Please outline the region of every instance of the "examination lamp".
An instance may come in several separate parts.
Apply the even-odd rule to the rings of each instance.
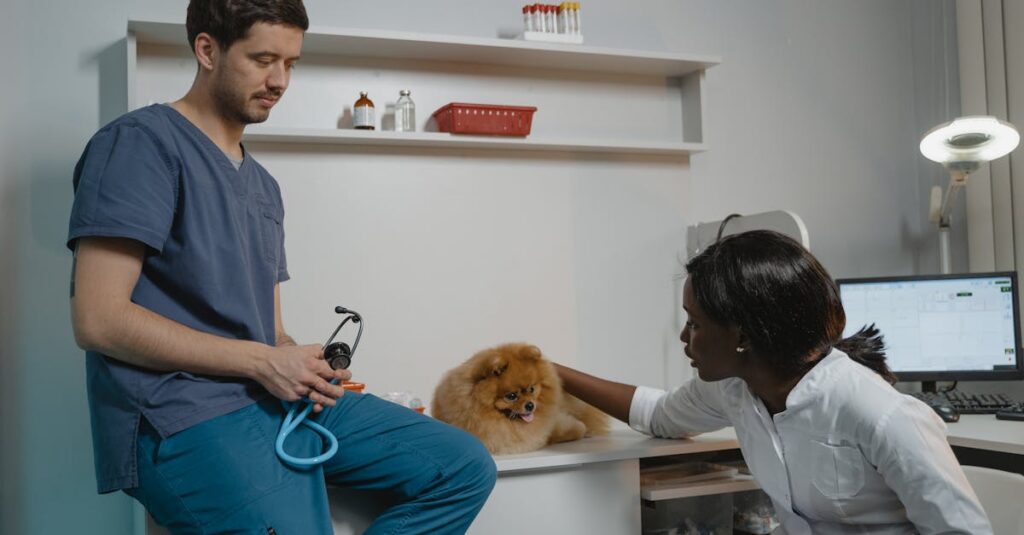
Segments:
[[[1020,139],[1017,129],[1011,124],[990,116],[969,116],[958,118],[934,128],[925,134],[920,143],[920,151],[926,158],[942,164],[950,172],[950,180],[944,196],[940,185],[932,188],[928,220],[938,225],[939,237],[940,270],[944,275],[951,272],[949,237],[950,213],[959,190],[966,185],[968,175],[978,169],[981,164],[1004,156],[1016,148]]]

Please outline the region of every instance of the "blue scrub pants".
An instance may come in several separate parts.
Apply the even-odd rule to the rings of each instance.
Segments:
[[[392,505],[364,532],[368,535],[464,533],[481,509],[496,482],[496,469],[492,457],[477,439],[466,432],[374,396],[347,392],[334,407],[324,411],[315,420],[334,432],[340,445],[337,454],[323,465],[307,470],[293,469],[279,461],[273,445],[285,412],[279,400],[270,398],[225,415],[201,423],[163,439],[144,419],[140,428],[137,451],[139,487],[126,491],[143,504],[155,521],[176,534],[330,535],[332,530],[325,484],[373,490]],[[287,438],[286,450],[293,455],[308,457],[323,451],[320,436],[302,425]]]

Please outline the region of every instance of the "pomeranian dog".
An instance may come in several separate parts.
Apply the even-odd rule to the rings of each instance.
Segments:
[[[552,365],[536,346],[525,344],[505,344],[479,352],[462,364],[446,373],[434,393],[431,409],[433,417],[466,430],[478,437],[493,455],[529,452],[551,444],[607,433],[609,428],[607,415],[563,391],[561,381]]]

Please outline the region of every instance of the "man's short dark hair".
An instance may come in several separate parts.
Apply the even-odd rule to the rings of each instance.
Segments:
[[[308,18],[302,0],[191,0],[187,9],[186,29],[190,48],[194,47],[196,37],[201,33],[207,33],[215,39],[222,50],[227,50],[236,41],[245,37],[252,26],[260,22],[276,25],[286,25],[296,27],[306,32],[309,25]]]

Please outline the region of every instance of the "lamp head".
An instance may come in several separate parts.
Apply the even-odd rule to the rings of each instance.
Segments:
[[[977,169],[981,163],[987,162],[1004,156],[1016,148],[1020,140],[1020,136],[1016,128],[1011,124],[990,116],[968,116],[958,118],[934,128],[924,135],[920,143],[920,151],[926,158],[942,164],[951,170],[969,173]]]

